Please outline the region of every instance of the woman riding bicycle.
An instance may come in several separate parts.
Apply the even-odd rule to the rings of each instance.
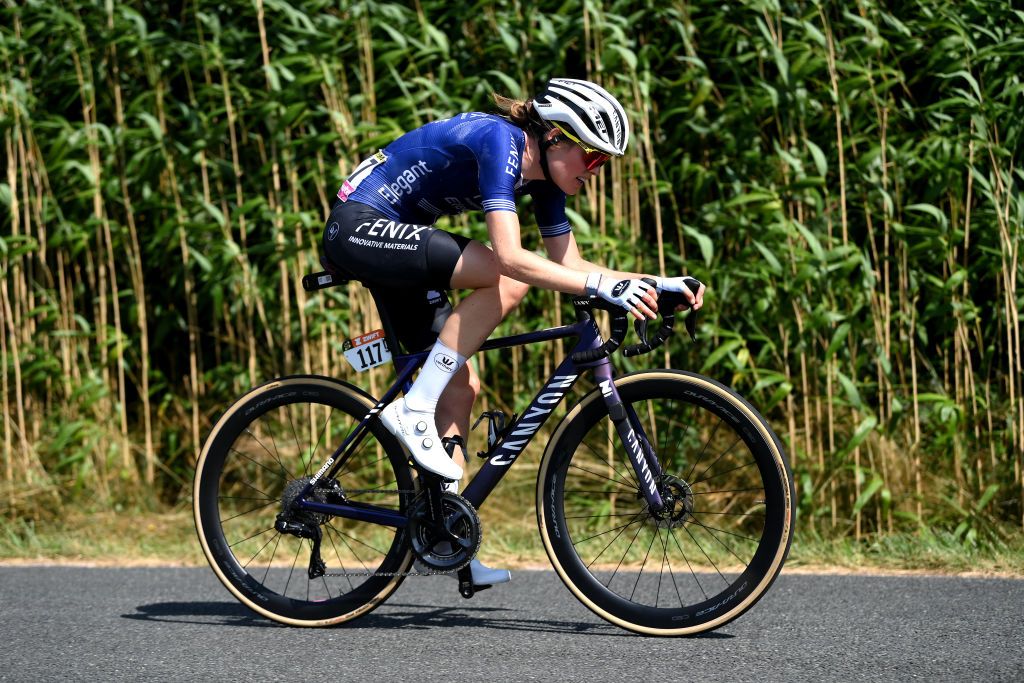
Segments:
[[[453,482],[448,490],[457,490],[465,459],[460,452],[450,459],[439,437],[468,434],[471,410],[479,390],[479,380],[467,360],[524,297],[530,285],[577,295],[591,294],[622,306],[638,318],[656,316],[656,294],[663,290],[682,292],[697,310],[702,304],[704,285],[693,295],[680,277],[670,278],[611,270],[582,259],[565,213],[566,195],[575,195],[609,158],[625,154],[630,130],[623,106],[603,88],[588,81],[556,78],[532,101],[522,102],[494,96],[503,116],[472,112],[425,125],[402,136],[358,166],[342,186],[324,231],[324,250],[331,264],[370,287],[382,315],[389,319],[401,344],[411,353],[434,345],[410,392],[381,412],[382,423],[404,444],[419,467]],[[491,246],[431,226],[440,215],[456,215],[468,210],[483,210]],[[515,199],[524,194],[531,194],[536,217],[549,259],[522,248]],[[508,571],[488,569],[475,559],[471,565],[474,584],[487,585],[510,580]],[[474,289],[452,310],[445,292],[449,289]],[[654,279],[654,288],[640,278]]]

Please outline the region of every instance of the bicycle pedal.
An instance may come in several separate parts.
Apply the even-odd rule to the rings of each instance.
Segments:
[[[490,588],[490,585],[484,585],[478,586],[474,585],[472,577],[472,571],[469,565],[467,565],[458,571],[459,594],[466,599],[472,598],[476,592]]]

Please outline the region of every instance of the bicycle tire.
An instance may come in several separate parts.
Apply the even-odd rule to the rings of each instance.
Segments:
[[[278,622],[296,626],[325,626],[343,623],[369,613],[397,589],[403,576],[355,576],[378,573],[400,574],[409,570],[413,560],[405,530],[321,515],[322,556],[327,574],[312,580],[307,573],[312,541],[276,531],[274,526],[288,483],[310,477],[375,404],[373,398],[351,385],[323,376],[292,376],[273,380],[245,394],[226,411],[211,431],[198,460],[194,484],[194,515],[197,532],[206,557],[218,578],[239,601],[257,613]],[[377,421],[335,479],[353,499],[406,511],[415,485],[405,451]],[[296,493],[302,482],[289,489]]]
[[[632,406],[658,456],[663,474],[678,478],[670,481],[682,502],[688,489],[691,509],[686,515],[681,502],[676,517],[651,513],[637,483],[642,478],[633,472],[598,389],[587,394],[559,424],[542,458],[538,474],[537,503],[538,526],[551,563],[565,585],[587,607],[607,621],[634,632],[659,636],[687,636],[718,628],[743,614],[763,596],[780,572],[791,545],[795,508],[792,477],[781,443],[762,416],[739,395],[714,380],[686,371],[660,370],[635,373],[614,380],[623,403]]]

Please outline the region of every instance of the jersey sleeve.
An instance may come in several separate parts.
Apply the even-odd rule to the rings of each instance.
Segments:
[[[551,183],[544,181],[533,181],[527,187],[527,191],[533,198],[535,215],[542,237],[546,238],[555,237],[572,232],[570,224],[565,213],[566,197],[565,193]]]
[[[525,143],[521,131],[500,125],[485,126],[476,140],[475,151],[479,172],[479,184],[482,203],[485,214],[494,211],[509,211],[516,213],[515,190],[521,171],[521,159]]]

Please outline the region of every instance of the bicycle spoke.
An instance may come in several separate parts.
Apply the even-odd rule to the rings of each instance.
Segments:
[[[650,551],[654,544],[655,536],[652,536],[651,543],[648,548],[643,561],[635,583],[629,598],[631,601],[635,594],[636,589],[639,584],[641,578],[648,559],[650,554]]]
[[[728,581],[721,572],[716,563],[711,558],[689,530],[684,524],[683,528],[687,533],[691,539],[718,574],[727,584]]]
[[[746,513],[724,512],[717,512],[692,510],[691,514],[694,515],[700,514],[713,515],[740,516],[758,517],[763,519],[766,516],[762,513]]]
[[[710,477],[692,482],[691,486],[704,482],[709,481],[713,479],[735,471],[743,469],[752,465],[756,465],[756,462],[752,460],[751,462],[724,471]]]
[[[386,555],[386,552],[354,537],[350,534],[339,530],[332,525],[328,524],[329,527],[337,534],[348,538],[355,542],[368,548],[383,556]],[[348,546],[349,544],[342,538],[342,542]]]
[[[267,566],[262,582],[265,584],[270,571],[273,565],[273,560],[280,545],[281,536],[279,533],[276,538],[277,542],[276,543],[270,559],[267,564]]]
[[[606,588],[610,588],[610,584],[614,578],[629,552],[643,528],[642,524],[638,529],[636,533],[620,559],[608,582],[605,586]]]
[[[281,472],[280,473],[255,460],[244,453],[233,448],[232,447],[231,452],[235,453],[241,457],[248,460],[257,466],[286,481],[289,479],[288,474],[279,460],[275,460],[281,468]],[[285,475],[282,477],[279,475],[281,474]]]
[[[639,488],[626,483],[597,473],[575,464],[571,464],[570,467],[581,470],[588,473],[601,478],[618,484],[623,487],[628,491],[635,491]]]
[[[243,564],[243,568],[247,567],[257,556],[259,556],[266,547],[277,538],[279,538],[281,534],[276,534],[274,537],[266,541],[247,562]],[[266,532],[261,532],[261,534],[256,534],[259,535]]]
[[[573,541],[572,545],[574,546],[593,539],[618,530],[623,529],[636,523],[646,521],[646,517],[645,519],[632,521],[624,525],[610,529],[577,541]]]
[[[328,533],[327,536],[335,553],[339,565],[343,573],[346,573],[345,578],[349,585],[350,590],[356,590],[350,578],[347,574],[344,563],[340,556],[337,546],[331,533]],[[329,523],[325,525],[329,532],[333,531],[337,534],[332,525]]]
[[[270,501],[251,509],[244,512],[239,513],[227,518],[223,518],[220,520],[222,524],[232,520],[252,513],[265,508],[269,506],[275,505],[279,502],[275,500],[270,500]]]
[[[230,543],[228,547],[232,548],[244,542],[252,539],[264,534],[273,531],[277,532],[273,527],[265,529],[250,536],[242,539],[234,543]]]
[[[680,608],[684,608],[683,600],[678,587],[675,577],[675,575],[668,552],[668,545],[666,540],[662,537],[663,552],[664,560],[667,564],[669,569],[669,574],[672,580],[673,587],[679,601]],[[671,536],[671,529],[667,529],[665,536]]]
[[[702,481],[701,477],[705,474],[726,455],[738,444],[741,440],[738,435],[729,448],[724,451],[697,477],[697,481]]]
[[[279,453],[271,452],[261,440],[246,426],[245,432],[281,467],[284,472],[287,479],[293,478],[281,460]],[[277,450],[276,443],[274,443],[275,451]],[[236,450],[231,447],[232,452]],[[273,441],[272,433],[271,435],[271,440]]]
[[[610,513],[608,514],[582,515],[566,515],[564,519],[592,519],[614,517],[620,517],[635,516],[628,513]]]
[[[733,536],[744,541],[749,541],[752,543],[757,543],[758,539],[753,539],[748,536],[744,536],[739,533],[735,533],[731,531],[727,531],[723,528],[717,528],[713,526],[709,526],[695,517],[690,517],[696,525],[708,531],[709,535],[724,546],[728,548],[720,539],[711,532],[713,531],[717,531],[721,533],[728,533],[729,536]]]
[[[686,563],[689,570],[705,600],[708,598],[707,594],[704,590],[702,585],[684,551],[679,543],[678,539],[675,535],[673,530],[669,530],[670,535],[684,560]]]
[[[610,463],[603,459],[589,443],[584,443],[584,445],[591,451],[598,462],[609,467],[613,472],[621,478],[627,478],[629,479],[633,488],[640,489],[639,485],[633,477],[628,468],[625,477],[623,475],[619,470]],[[614,450],[615,443],[609,439],[608,443],[612,445]],[[625,482],[621,482],[626,486]]]
[[[685,479],[690,480],[694,471],[703,458],[704,454],[707,450],[708,446],[711,444],[718,429],[723,423],[722,419],[718,419],[712,432],[706,441],[698,457],[685,478]]]
[[[296,553],[293,562],[289,571],[285,585],[284,591],[281,593],[286,596],[287,596],[291,580],[294,573],[295,567],[297,563],[299,555],[302,549],[302,543],[298,543],[296,549]],[[307,586],[308,588],[308,581]]]

